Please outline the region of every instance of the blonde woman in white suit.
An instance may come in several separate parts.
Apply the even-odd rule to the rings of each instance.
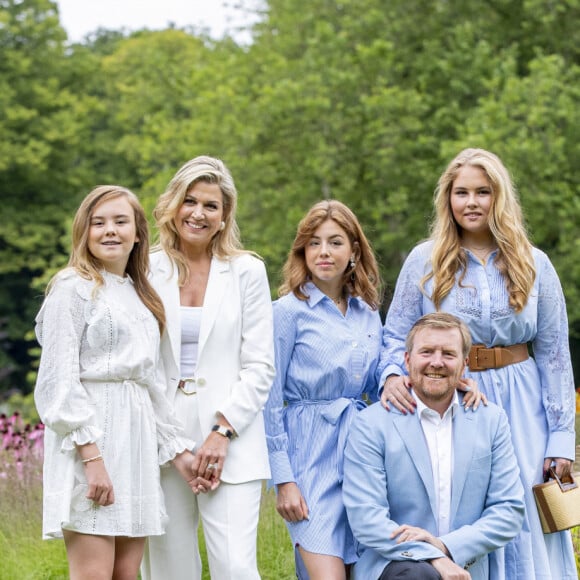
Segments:
[[[271,297],[263,261],[242,249],[235,217],[237,192],[231,175],[221,160],[201,155],[187,162],[176,174],[160,197],[154,212],[160,236],[159,250],[151,255],[152,281],[166,309],[167,331],[162,340],[162,359],[167,382],[167,394],[188,434],[201,443],[196,450],[194,474],[201,474],[213,482],[211,492],[194,495],[173,468],[163,470],[161,479],[169,518],[166,535],[148,540],[142,567],[143,580],[200,580],[201,563],[197,541],[198,522],[202,522],[211,577],[216,580],[259,580],[256,559],[256,543],[262,480],[270,477],[262,411],[274,376],[273,336]]]

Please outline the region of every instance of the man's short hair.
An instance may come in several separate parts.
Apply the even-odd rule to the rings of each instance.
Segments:
[[[467,357],[471,348],[472,342],[470,332],[466,324],[457,317],[451,314],[442,312],[436,312],[427,314],[423,316],[415,322],[408,334],[406,340],[406,349],[409,354],[413,350],[414,338],[418,331],[424,328],[443,329],[459,329],[462,340],[463,359]]]

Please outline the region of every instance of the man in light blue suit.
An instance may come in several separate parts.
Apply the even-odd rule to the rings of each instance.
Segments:
[[[353,533],[360,544],[361,557],[354,568],[354,580],[429,579],[450,579],[499,580],[503,578],[502,547],[518,534],[522,526],[524,510],[523,492],[505,413],[492,403],[476,412],[465,412],[461,407],[461,396],[455,389],[464,370],[471,342],[468,328],[455,316],[443,313],[431,313],[418,320],[407,337],[405,360],[417,405],[417,413],[406,416],[394,409],[389,413],[378,403],[359,413],[351,426],[345,456],[343,495]]]

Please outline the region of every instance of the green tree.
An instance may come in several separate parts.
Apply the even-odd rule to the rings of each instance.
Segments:
[[[56,3],[48,0],[0,0],[0,48],[2,55],[0,62],[0,195],[2,214],[0,225],[0,316],[4,332],[1,366],[5,371],[0,383],[2,387],[22,387],[25,383],[29,343],[24,337],[30,329],[40,302],[39,292],[31,286],[34,279],[61,265],[64,261],[63,240],[65,220],[78,198],[76,193],[88,170],[78,159],[88,143],[84,119],[92,106],[78,96],[76,82],[80,74],[69,67],[64,44],[66,36],[59,23]]]

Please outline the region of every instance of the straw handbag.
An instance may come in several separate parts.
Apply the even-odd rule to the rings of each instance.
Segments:
[[[580,488],[575,480],[580,481],[580,473],[576,473],[560,480],[552,467],[550,468],[546,482],[532,486],[537,506],[543,531],[546,534],[565,530],[580,525]]]

